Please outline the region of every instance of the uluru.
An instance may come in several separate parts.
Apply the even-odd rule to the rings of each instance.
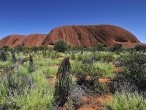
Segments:
[[[0,40],[0,48],[5,46],[14,47],[18,45],[21,45],[23,41],[25,38],[25,36],[23,35],[11,35],[7,36]]]
[[[130,32],[118,26],[108,25],[72,25],[68,26],[63,26],[52,29],[48,34],[31,34],[26,36],[22,35],[11,35],[1,39],[0,43],[0,47],[7,46],[14,47],[18,45],[22,45],[28,47],[34,46],[49,45],[54,45],[54,43],[58,40],[64,40],[70,47],[77,46],[88,47],[93,46],[98,42],[100,42],[107,46],[112,46],[115,44],[121,44],[125,47],[132,47],[138,44],[140,44],[140,41]]]
[[[71,26],[64,26],[56,28],[52,30],[51,31],[48,35],[45,43],[46,45],[50,44],[54,44],[55,41],[59,39],[62,39],[68,43],[69,45],[74,46],[80,46],[87,47],[92,46],[98,42],[100,42],[106,45],[107,46],[113,46],[115,44],[121,44],[127,47],[128,45],[128,47],[138,43],[140,43],[140,42],[133,34],[126,30],[120,27],[111,25],[80,25],[76,26],[75,25]]]
[[[36,46],[40,46],[44,44],[41,43],[43,43],[47,36],[46,34],[30,34],[32,35],[28,35],[23,41],[22,45],[28,47]]]
[[[28,35],[27,36],[25,35],[11,35],[7,36],[0,40],[0,48],[5,46],[14,47],[18,45],[22,45],[28,47],[37,46],[41,46],[44,41],[46,38],[47,34],[32,34]]]

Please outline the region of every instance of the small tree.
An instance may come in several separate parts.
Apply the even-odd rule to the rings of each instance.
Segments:
[[[31,49],[29,50],[36,52],[38,51],[38,47],[37,46],[33,46],[29,48]]]
[[[68,48],[67,44],[62,40],[59,40],[55,42],[54,45],[54,50],[58,51],[59,52],[65,52]]]
[[[12,49],[8,46],[4,46],[3,49],[5,52],[10,51]]]
[[[44,45],[40,46],[39,45],[38,50],[42,51],[40,50],[48,50],[48,46]]]
[[[105,50],[104,45],[102,43],[98,42],[99,43],[95,44],[94,48],[95,52],[97,49],[97,51],[101,51]]]
[[[115,44],[111,47],[111,51],[116,52],[114,51],[118,51],[122,49],[122,44]]]
[[[23,54],[27,54],[30,53],[30,49],[31,48],[27,47],[22,48],[24,49]]]
[[[20,52],[22,52],[24,50],[24,46],[22,45],[17,45],[14,49]]]
[[[146,51],[146,45],[136,45],[135,48],[136,51],[144,51],[142,52]]]

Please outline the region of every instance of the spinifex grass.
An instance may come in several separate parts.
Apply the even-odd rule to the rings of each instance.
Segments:
[[[15,110],[19,109],[24,110],[40,110],[40,109],[44,110],[48,109],[51,110],[52,103],[53,97],[53,88],[47,80],[42,72],[39,68],[35,69],[37,70],[31,74],[29,74],[26,67],[21,67],[17,70],[13,72],[16,72],[14,73],[10,76],[10,80],[8,82],[8,79],[4,76],[0,82],[0,108],[2,109],[11,110]]]
[[[76,59],[73,63],[72,61],[71,67],[72,65],[71,72],[74,74],[78,74],[76,75],[84,74],[96,77],[112,77],[114,72],[114,68],[113,65],[109,64],[110,63],[105,63],[95,62],[91,64],[84,64],[80,61],[76,61]]]
[[[114,98],[112,102],[110,102],[107,104],[111,110],[146,110],[146,100],[140,95],[136,92],[135,93],[131,93],[123,91],[124,92],[117,92],[114,96]]]
[[[9,67],[13,64],[9,61],[4,62],[0,61],[0,70],[1,70]]]

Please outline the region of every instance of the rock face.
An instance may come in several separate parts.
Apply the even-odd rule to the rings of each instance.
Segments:
[[[22,45],[28,47],[37,46],[41,46],[45,39],[46,39],[47,35],[45,34],[30,34],[32,35],[28,35],[23,41]]]
[[[8,36],[7,36],[4,38],[0,40],[0,48],[4,46],[14,47],[18,45],[21,45],[23,41],[25,38],[25,36],[23,35],[10,35]]]
[[[56,41],[61,39],[68,43],[68,45],[73,46],[80,46],[87,47],[95,45],[98,42],[100,42],[106,45],[107,46],[112,46],[115,44],[121,44],[126,47],[133,47],[138,44],[140,44],[140,42],[133,34],[122,28],[117,26],[107,25],[74,25],[72,26],[64,26],[53,29],[48,35],[44,34],[32,34],[27,36],[21,35],[11,35],[4,38],[0,40],[0,48],[4,46],[7,46],[14,47],[18,45],[21,45],[29,47],[34,46],[48,45],[53,45]]]
[[[0,48],[4,46],[14,47],[18,45],[22,45],[28,47],[37,46],[41,46],[44,41],[45,40],[47,35],[45,34],[32,34],[27,36],[21,35],[10,35],[0,40]]]
[[[64,26],[53,29],[48,35],[46,40],[45,40],[44,44],[48,45],[49,43],[50,45],[54,44],[54,42],[60,39],[64,40],[65,41],[71,46],[83,46],[85,47],[92,46],[98,42],[100,42],[106,45],[107,46],[113,46],[115,44],[122,44],[126,47],[128,47],[138,43],[140,43],[140,42],[133,34],[129,32],[124,29],[117,26],[107,25],[87,25],[83,26]]]

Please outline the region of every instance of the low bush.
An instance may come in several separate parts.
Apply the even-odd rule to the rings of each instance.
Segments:
[[[23,52],[24,50],[24,46],[22,45],[18,45],[13,49],[18,52]]]
[[[111,109],[112,110],[146,110],[146,100],[140,95],[136,92],[134,93],[129,93],[124,91],[121,93],[122,92],[117,92],[114,96],[114,97],[113,101],[112,101],[107,104],[107,108]]]
[[[136,85],[139,91],[143,91],[146,90],[146,55],[144,53],[132,52],[128,54],[123,56],[122,58],[121,56],[121,60],[120,60],[122,68],[123,68],[123,71],[120,72],[115,76],[114,81],[115,79],[115,83],[127,82],[130,83],[131,87],[132,85]]]
[[[55,42],[54,45],[54,50],[58,51],[59,52],[65,52],[68,48],[67,44],[62,40],[59,40]]]
[[[94,51],[104,51],[105,49],[104,44],[103,44],[99,42],[95,44],[93,48]]]
[[[121,50],[123,46],[122,44],[115,44],[109,49],[114,52],[117,51],[121,51]]]
[[[134,47],[136,51],[141,51],[145,52],[146,50],[146,45],[137,45]]]
[[[98,79],[101,77],[109,76],[111,77],[114,70],[115,69],[111,66],[107,64],[97,63],[88,64],[84,64],[80,61],[76,61],[72,63],[71,68],[72,66],[71,71],[71,73],[76,76],[77,79],[76,82],[79,86],[82,86],[86,93],[92,95],[95,93],[101,94],[102,91],[103,93],[109,91],[109,89],[108,85],[103,85],[98,82]],[[103,68],[102,67],[102,66],[106,67],[105,69]]]
[[[7,68],[11,66],[13,64],[9,61],[4,62],[0,61],[0,70],[6,69]]]
[[[5,110],[16,110],[20,109],[25,110],[36,110],[41,109],[45,110],[47,109],[51,110],[53,98],[53,94],[54,92],[53,87],[47,79],[46,81],[46,78],[41,69],[37,68],[35,69],[37,69],[33,74],[29,74],[27,70],[27,67],[21,66],[13,71],[15,72],[9,75],[8,76],[4,74],[0,76],[0,109]]]
[[[0,53],[0,60],[2,61],[6,61],[7,59],[6,52],[3,50],[1,50]]]
[[[103,62],[111,62],[116,60],[116,57],[114,53],[110,52],[101,52],[97,54],[97,59]]]
[[[73,52],[70,56],[71,61],[72,60],[75,60],[76,58],[76,56]]]

